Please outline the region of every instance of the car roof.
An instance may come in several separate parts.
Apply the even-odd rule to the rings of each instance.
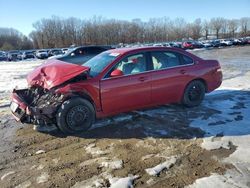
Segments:
[[[115,53],[124,54],[130,52],[143,51],[158,50],[168,50],[183,51],[177,48],[169,47],[132,47],[130,48],[122,48],[112,49],[105,52]]]

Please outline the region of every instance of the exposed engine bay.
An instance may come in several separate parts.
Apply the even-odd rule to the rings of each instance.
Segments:
[[[55,115],[58,108],[64,100],[64,96],[60,94],[56,94],[53,90],[49,90],[41,88],[36,86],[37,87],[33,87],[26,89],[18,90],[14,90],[13,93],[14,97],[18,98],[25,103],[26,107],[27,108],[23,109],[22,106],[18,107],[13,113],[18,117],[19,117],[21,122],[37,124],[42,125],[46,125],[55,124]]]

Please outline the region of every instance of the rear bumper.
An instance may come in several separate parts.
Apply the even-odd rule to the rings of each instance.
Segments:
[[[212,74],[212,78],[211,82],[207,85],[207,92],[210,92],[220,87],[222,83],[223,75],[221,71],[217,71]]]

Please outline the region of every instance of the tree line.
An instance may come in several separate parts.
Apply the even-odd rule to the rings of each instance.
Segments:
[[[17,30],[12,28],[0,28],[0,50],[7,50],[5,51],[16,49],[29,49],[33,48],[33,44],[32,40],[27,37]]]
[[[229,38],[250,36],[250,17],[244,17],[240,19],[227,19],[219,17],[208,20],[202,20],[199,18],[192,22],[188,22],[182,18],[171,19],[166,17],[160,18],[152,18],[145,22],[139,19],[135,19],[131,21],[127,21],[114,19],[106,19],[102,17],[95,16],[90,19],[67,18],[61,18],[54,16],[47,19],[41,19],[33,24],[34,30],[30,33],[28,38],[16,30],[12,29],[0,28],[0,49],[9,49],[13,47],[18,49],[39,48],[51,48],[68,47],[73,44],[78,45],[111,45],[121,43],[151,43],[171,41],[179,41],[183,39],[192,39],[196,40],[202,37],[207,40],[210,35],[214,35],[217,38]]]

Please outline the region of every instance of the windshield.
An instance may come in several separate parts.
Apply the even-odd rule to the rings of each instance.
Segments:
[[[114,53],[104,52],[94,57],[82,65],[85,66],[86,66],[90,68],[90,76],[94,77],[101,73],[103,69],[113,61],[119,55],[118,53]]]

